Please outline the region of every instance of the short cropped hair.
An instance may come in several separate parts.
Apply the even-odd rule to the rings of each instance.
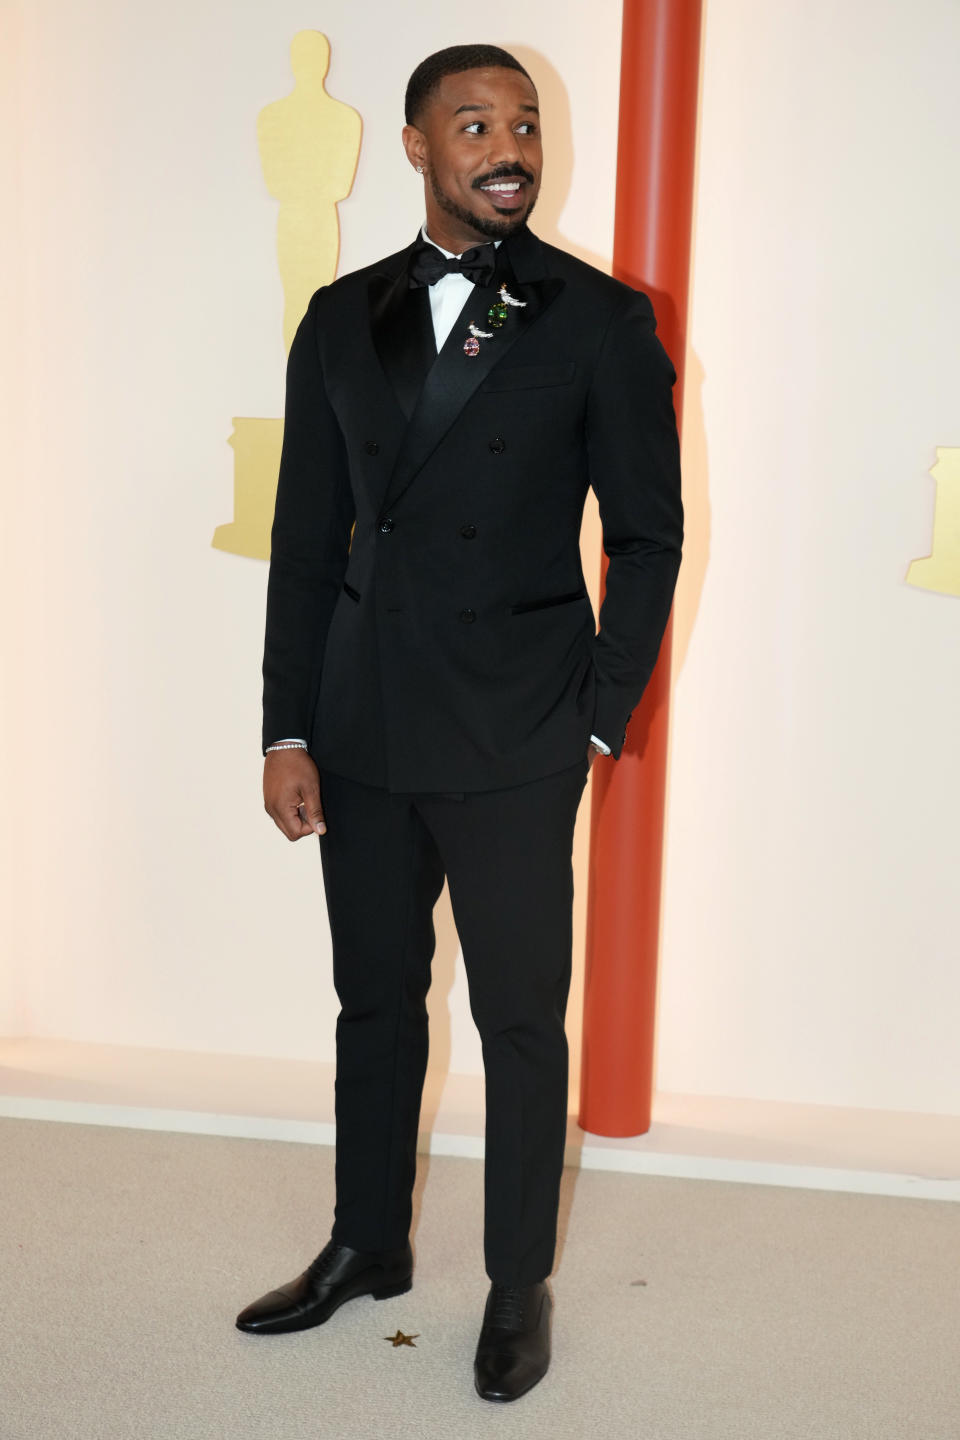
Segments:
[[[513,69],[531,79],[525,68],[508,52],[494,45],[473,44],[448,47],[429,56],[416,67],[408,81],[405,97],[405,119],[408,124],[418,126],[424,110],[444,77],[473,69],[496,67]]]

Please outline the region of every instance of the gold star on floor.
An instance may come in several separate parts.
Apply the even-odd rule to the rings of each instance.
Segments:
[[[419,1337],[419,1333],[412,1335],[407,1335],[398,1329],[395,1335],[383,1338],[391,1343],[394,1348],[405,1345],[413,1348],[417,1348],[414,1343],[415,1339]]]

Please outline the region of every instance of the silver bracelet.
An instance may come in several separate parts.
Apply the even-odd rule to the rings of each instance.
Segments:
[[[280,750],[292,750],[294,749],[307,751],[308,747],[306,743],[302,741],[294,741],[290,741],[278,742],[266,747],[265,753],[269,753]]]

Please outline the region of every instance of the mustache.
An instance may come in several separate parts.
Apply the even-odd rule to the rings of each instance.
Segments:
[[[478,188],[495,181],[513,179],[521,179],[530,184],[534,184],[534,177],[532,173],[526,170],[522,166],[516,165],[511,167],[501,167],[480,177],[473,182],[473,188]]]

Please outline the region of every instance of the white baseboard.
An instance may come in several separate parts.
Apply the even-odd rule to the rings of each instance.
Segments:
[[[960,1117],[858,1110],[723,1097],[658,1094],[650,1131],[642,1136],[615,1140],[584,1133],[570,1116],[566,1163],[586,1168],[675,1177],[960,1201]],[[0,1116],[317,1144],[334,1142],[332,1064],[118,1046],[27,1037],[0,1040]],[[432,1154],[483,1157],[483,1080],[478,1076],[429,1074],[425,1092],[420,1147]]]

